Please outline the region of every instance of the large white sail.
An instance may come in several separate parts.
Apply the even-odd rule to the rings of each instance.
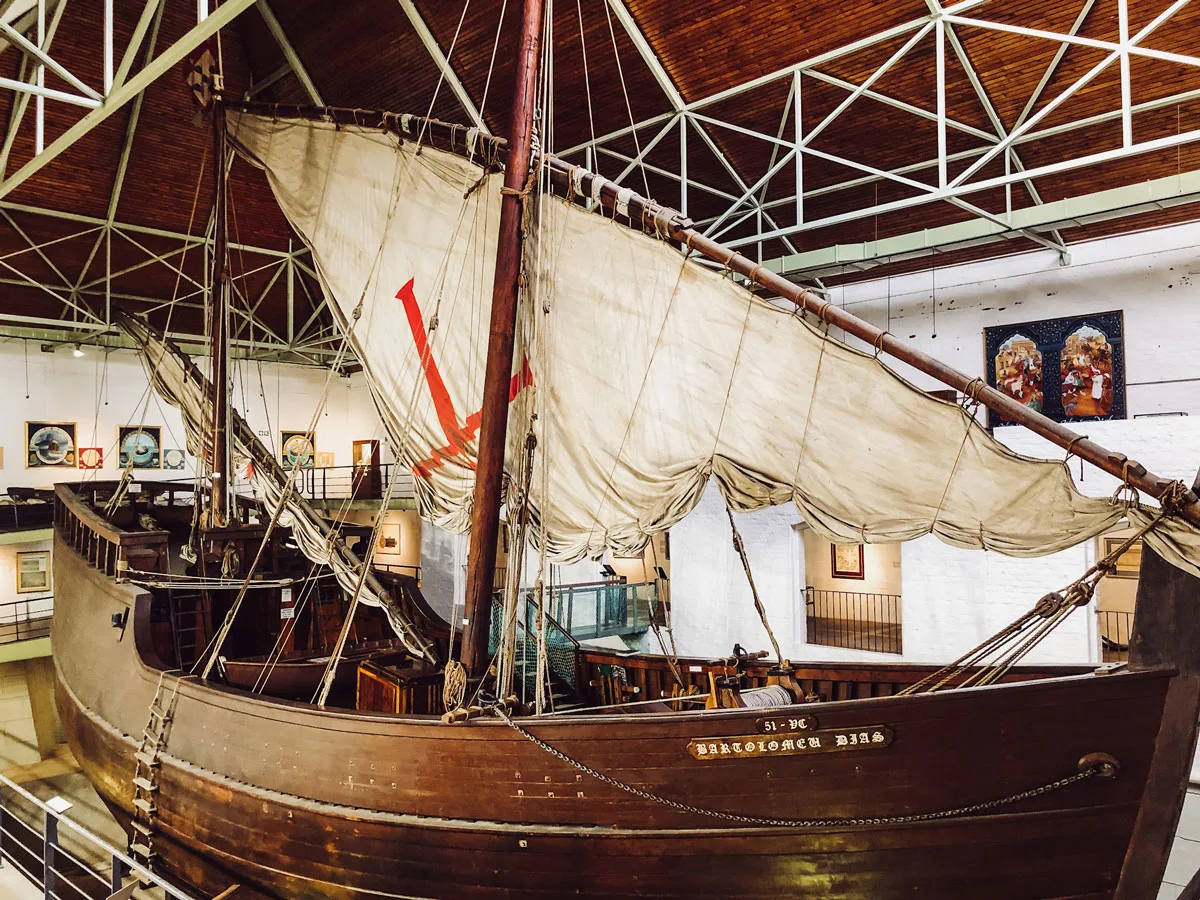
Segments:
[[[1060,550],[1109,529],[1126,516],[1144,523],[1148,514],[1079,494],[1062,462],[1024,458],[1001,446],[959,406],[929,397],[874,358],[829,338],[799,317],[758,299],[720,274],[689,261],[675,248],[554,198],[537,202],[536,240],[527,240],[526,282],[512,384],[508,472],[515,472],[531,408],[538,415],[538,476],[531,481],[532,502],[552,560],[570,561],[604,552],[638,553],[650,534],[666,529],[693,509],[711,477],[735,511],[793,502],[816,531],[837,542],[902,541],[933,533],[950,544],[1028,557]],[[310,246],[332,302],[366,371],[391,438],[415,474],[422,514],[459,532],[468,527],[500,197],[500,178],[461,158],[380,132],[324,123],[230,114],[230,134],[243,155],[264,169],[284,213]],[[1174,519],[1148,538],[1170,560],[1198,571],[1200,535]]]

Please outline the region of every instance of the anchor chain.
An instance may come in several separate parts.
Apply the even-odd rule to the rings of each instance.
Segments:
[[[820,828],[851,826],[906,824],[954,818],[992,810],[1048,794],[1093,778],[1112,779],[1119,775],[1120,764],[1108,754],[1090,754],[1079,761],[1079,771],[1075,774],[998,799],[934,812],[884,817],[834,817],[807,819],[790,819],[752,816],[711,809],[680,802],[628,784],[601,772],[571,757],[532,734],[512,719],[501,706],[495,706],[494,711],[501,720],[520,735],[544,751],[597,780],[637,797],[683,812],[745,824],[775,827]]]

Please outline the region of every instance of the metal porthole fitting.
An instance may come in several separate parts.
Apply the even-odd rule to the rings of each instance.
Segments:
[[[1121,765],[1117,759],[1108,753],[1090,753],[1080,758],[1077,765],[1079,773],[1087,773],[1095,777],[1106,780],[1114,780],[1120,775]]]

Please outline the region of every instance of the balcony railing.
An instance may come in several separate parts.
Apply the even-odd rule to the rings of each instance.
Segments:
[[[1133,612],[1099,610],[1097,612],[1103,662],[1127,662],[1133,620]]]
[[[297,473],[296,486],[298,492],[311,501],[318,502],[336,500],[382,500],[392,477],[396,479],[391,496],[394,501],[415,499],[412,473],[407,468],[389,463],[376,468],[347,466],[302,469]]]
[[[820,590],[806,586],[807,643],[875,652],[899,654],[903,652],[902,637],[901,596],[892,594]]]
[[[386,564],[373,561],[372,566],[375,570],[379,570],[405,576],[409,576],[416,579],[419,586],[421,582],[422,570],[420,565],[396,564]]]
[[[50,635],[53,612],[53,596],[43,597],[0,603],[0,645],[46,637]]]
[[[54,508],[52,503],[10,503],[0,504],[0,532],[9,532],[48,528],[53,525]]]
[[[652,610],[657,602],[657,585],[653,583],[631,583],[595,582],[558,586],[553,592],[551,606],[552,614],[575,639],[584,640],[610,636],[633,636],[643,633],[650,627]]]

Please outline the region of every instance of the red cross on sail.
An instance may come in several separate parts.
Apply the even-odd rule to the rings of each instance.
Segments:
[[[410,279],[400,290],[396,296],[402,303],[420,360],[437,418],[447,441],[445,446],[433,449],[428,457],[412,466],[415,475],[426,479],[434,469],[444,465],[446,460],[465,455],[465,448],[477,435],[481,420],[481,411],[476,411],[460,421],[433,354],[414,289],[414,279]],[[520,370],[510,378],[509,403],[513,401],[524,388],[533,384],[533,376],[527,356],[523,354]],[[474,459],[465,458],[459,461],[469,469],[475,470]]]

